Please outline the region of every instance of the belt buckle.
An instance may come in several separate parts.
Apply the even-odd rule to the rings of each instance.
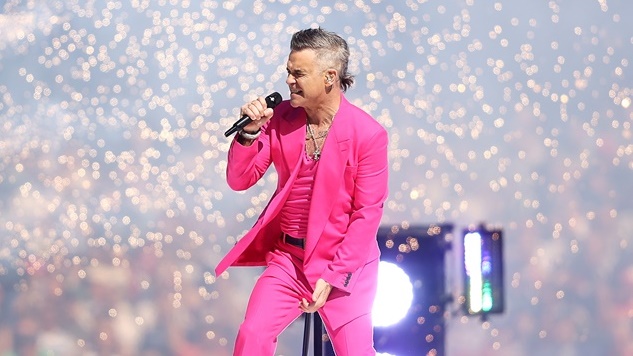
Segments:
[[[301,249],[305,249],[305,239],[301,239],[293,237],[288,234],[284,233],[283,235],[283,239],[284,243],[297,247]]]

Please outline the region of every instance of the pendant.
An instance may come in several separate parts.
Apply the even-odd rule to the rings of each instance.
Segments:
[[[313,154],[313,160],[318,161],[320,157],[321,153],[320,150],[315,150],[315,152]]]

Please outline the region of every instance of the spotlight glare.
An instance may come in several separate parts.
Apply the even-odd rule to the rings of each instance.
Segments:
[[[470,302],[470,309],[473,314],[482,311],[483,297],[482,293],[483,285],[482,271],[481,254],[481,235],[477,232],[472,232],[465,235],[464,242],[465,263],[466,273],[469,279],[468,293]]]
[[[409,277],[401,268],[392,263],[381,261],[379,265],[378,282],[378,286],[377,293],[372,312],[372,317],[373,325],[377,327],[383,327],[395,324],[405,317],[413,301],[413,287]]]

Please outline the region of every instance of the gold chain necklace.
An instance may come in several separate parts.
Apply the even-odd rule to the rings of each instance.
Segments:
[[[324,137],[327,136],[329,129],[328,130],[321,132],[316,136],[313,136],[311,132],[308,132],[308,134],[306,138],[306,140],[309,140],[314,137],[314,138],[319,139]]]
[[[325,137],[329,131],[329,130],[331,126],[323,133],[318,137],[316,137],[313,131],[309,122],[307,122],[307,126],[309,134],[313,142],[315,149],[312,156],[313,160],[317,161],[320,159],[321,153],[322,153],[321,148],[317,143],[316,139]]]

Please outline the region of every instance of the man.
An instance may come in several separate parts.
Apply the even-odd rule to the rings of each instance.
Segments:
[[[234,355],[274,355],[278,335],[304,312],[319,312],[337,355],[374,355],[371,310],[376,291],[379,253],[376,237],[387,195],[388,171],[387,147],[388,141],[387,132],[369,115],[346,100],[344,93],[354,80],[348,72],[349,50],[346,41],[334,33],[319,29],[306,29],[293,34],[287,66],[287,84],[290,90],[290,99],[271,109],[261,97],[241,107],[241,115],[247,115],[253,120],[236,135],[228,154],[227,181],[232,189],[244,190],[254,185],[273,164],[278,174],[278,183],[274,195],[252,228],[235,246],[216,267],[216,276],[231,266],[267,266],[255,285],[235,345]]]

